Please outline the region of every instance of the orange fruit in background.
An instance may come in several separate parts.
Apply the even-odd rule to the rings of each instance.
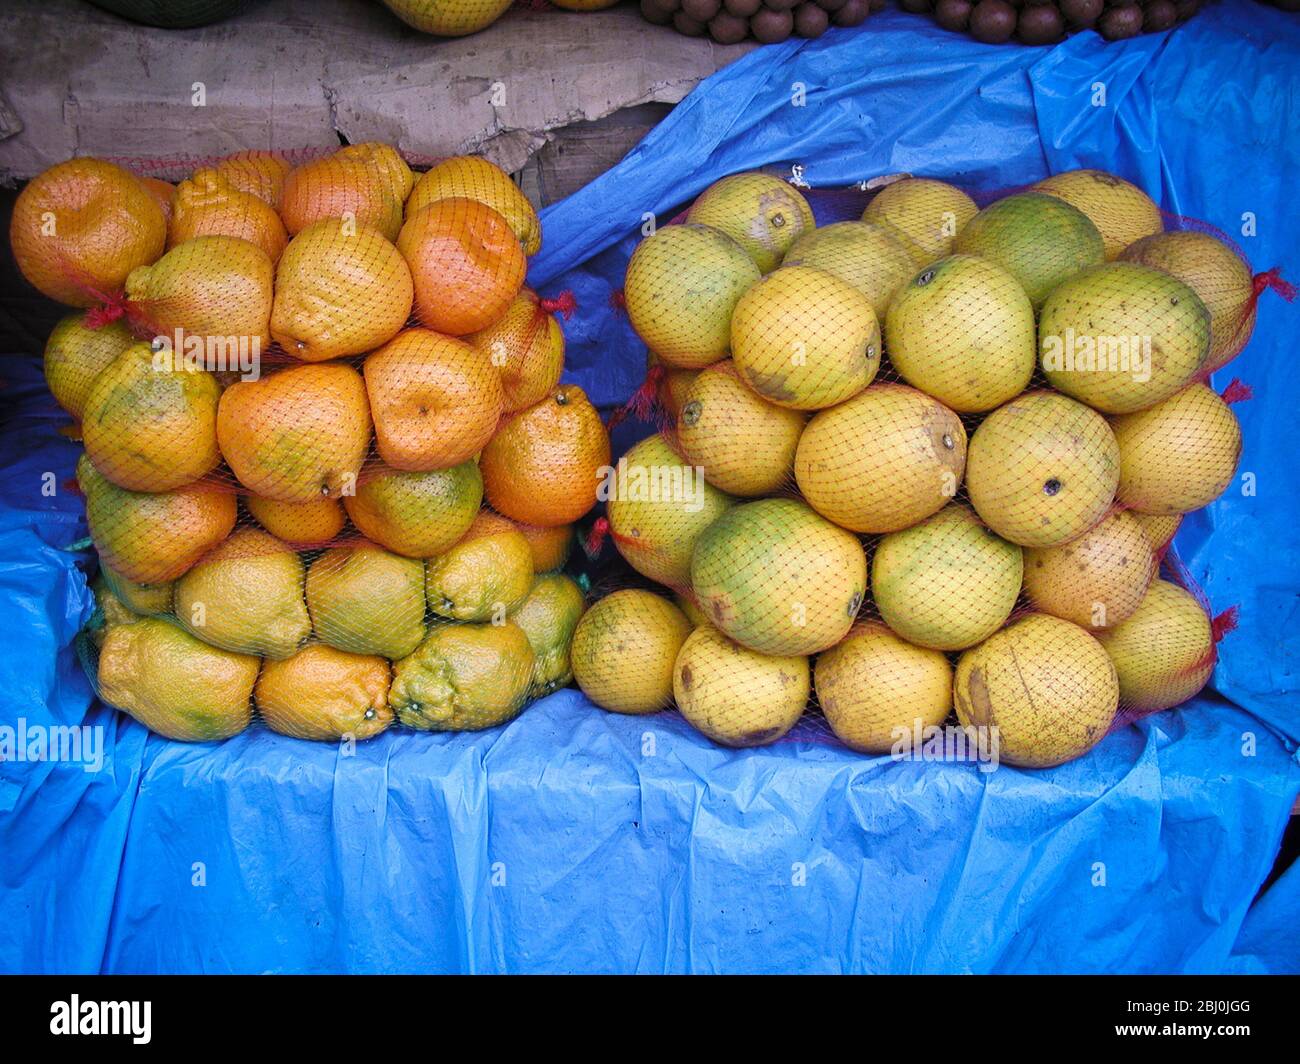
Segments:
[[[562,567],[568,559],[575,537],[574,525],[568,524],[548,527],[532,525],[515,521],[515,525],[529,543],[534,558],[534,572],[538,574],[554,571]]]
[[[416,315],[423,325],[451,335],[463,336],[490,326],[504,315],[523,285],[527,263],[522,247],[502,215],[477,200],[456,197],[439,200],[411,215],[397,237],[397,246],[410,268],[414,283]]]
[[[231,236],[199,236],[173,248],[151,265],[139,267],[127,276],[125,288],[134,318],[173,342],[178,331],[185,337],[221,338],[223,344],[243,342],[250,353],[255,342],[259,354],[270,342],[268,323],[271,315],[274,268],[265,252],[245,239]],[[211,345],[205,354],[217,354]],[[228,357],[236,353],[224,347]]]
[[[582,389],[574,385],[561,385],[541,402],[508,418],[484,449],[479,462],[487,499],[494,509],[519,522],[548,527],[573,523],[593,507],[603,468],[609,468],[611,453],[607,430]]]
[[[273,731],[299,738],[327,741],[349,736],[362,741],[385,730],[395,717],[387,702],[391,671],[384,657],[352,654],[321,644],[310,644],[284,660],[265,662],[254,689],[254,700],[260,717]]]
[[[348,514],[362,535],[393,552],[414,558],[427,558],[444,552],[461,539],[479,512],[483,491],[482,479],[478,466],[471,460],[449,469],[421,472],[388,471],[367,477],[358,485],[355,496],[346,496],[343,501]]]
[[[218,161],[214,167],[234,188],[254,195],[278,210],[280,205],[285,178],[291,169],[291,164],[279,155],[266,151],[249,150],[235,153]]]
[[[368,452],[371,424],[364,383],[359,373],[345,364],[295,366],[259,380],[233,383],[222,393],[217,416],[217,435],[222,454],[239,481],[253,493],[281,502],[308,502],[326,496],[337,497],[355,490],[357,476]]]
[[[559,383],[563,367],[565,348],[564,334],[554,315],[542,308],[535,292],[525,286],[515,298],[503,316],[493,324],[466,337],[467,341],[487,353],[501,380],[505,392],[505,412],[514,412],[540,401]]]
[[[376,229],[391,241],[396,237],[402,224],[402,201],[397,194],[390,176],[364,158],[342,156],[336,154],[297,165],[285,178],[279,212],[289,233],[296,234],[314,223],[327,219],[340,220],[350,216],[355,225]]]
[[[483,351],[460,340],[427,329],[415,328],[406,330],[366,358],[363,371],[380,455],[394,469],[413,471],[449,468],[477,455],[493,435],[503,410],[504,397],[500,377]]]
[[[102,563],[127,579],[142,584],[159,584],[178,578],[232,531],[238,511],[234,494],[194,485],[162,493],[133,492],[115,485],[96,470],[88,457],[83,454],[77,465],[77,481],[85,498],[89,531]]]
[[[523,246],[526,255],[533,256],[541,247],[542,231],[537,212],[519,188],[504,170],[485,159],[473,156],[462,156],[443,160],[419,177],[406,203],[406,215],[408,219],[421,209],[441,199],[460,197],[476,200],[487,205],[503,216]]]
[[[194,482],[216,468],[221,459],[215,432],[216,412],[221,390],[212,374],[201,368],[190,368],[155,354],[148,343],[136,343],[102,371],[88,395],[82,417],[82,434],[86,452],[99,471],[118,486],[137,491],[166,491]]]
[[[140,181],[162,209],[166,220],[170,224],[176,187],[170,182],[157,178],[146,176],[137,176]]]
[[[363,226],[349,227],[339,220],[323,220],[301,231],[287,246],[276,269],[274,301],[270,318],[270,333],[286,352],[308,363],[368,352],[392,338],[408,321],[414,292],[410,272],[400,252],[376,230]]]
[[[273,535],[292,544],[319,544],[331,541],[341,532],[346,520],[343,508],[336,499],[323,497],[300,503],[286,502],[250,495],[244,500],[251,516]]]
[[[154,262],[163,252],[166,236],[166,216],[154,196],[130,171],[91,157],[59,163],[32,179],[16,198],[10,226],[10,240],[15,260],[26,279],[46,296],[74,307],[90,307],[119,291],[133,269]]]
[[[273,263],[279,259],[288,239],[283,223],[274,208],[253,194],[241,191],[233,186],[214,169],[200,169],[176,188],[168,235],[168,246],[173,247],[197,236],[219,235],[243,238],[261,248]]]
[[[387,144],[376,142],[366,142],[361,144],[344,146],[334,153],[335,158],[361,162],[380,175],[382,184],[386,191],[401,204],[405,203],[415,184],[415,175],[396,148]]]

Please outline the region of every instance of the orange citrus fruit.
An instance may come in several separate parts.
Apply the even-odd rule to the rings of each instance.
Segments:
[[[115,485],[96,470],[88,457],[83,454],[77,465],[77,481],[85,497],[89,532],[103,563],[130,580],[143,584],[159,584],[179,577],[231,532],[237,516],[236,500],[232,494],[192,485],[162,493],[133,492]]]
[[[602,472],[608,469],[611,455],[608,432],[582,389],[574,385],[561,385],[542,401],[508,418],[482,452],[479,464],[488,501],[495,510],[517,521],[548,527],[573,523],[594,506]]]
[[[353,368],[342,364],[295,366],[255,381],[240,381],[229,386],[220,397],[217,419],[217,435],[222,454],[239,481],[253,493],[282,502],[308,502],[324,496],[338,497],[352,491],[369,447],[371,425],[363,380]]]
[[[387,471],[364,479],[358,484],[355,496],[344,497],[344,505],[352,521],[363,535],[394,552],[415,558],[432,557],[450,548],[465,534],[478,512],[482,501],[483,483],[479,468],[472,460],[449,469],[423,472]]]
[[[565,348],[564,334],[554,316],[542,308],[536,295],[531,289],[523,288],[500,319],[486,328],[466,336],[467,341],[487,353],[501,380],[505,398],[505,412],[510,413],[540,402],[559,382],[563,367]]]
[[[216,235],[240,237],[260,247],[274,263],[278,259],[288,240],[283,223],[273,207],[251,193],[241,191],[229,183],[215,169],[205,168],[197,171],[177,187],[169,225],[168,244],[173,247],[197,236]]]
[[[338,220],[323,220],[301,231],[287,246],[276,269],[274,302],[270,319],[270,333],[286,352],[304,361],[314,362],[368,352],[392,338],[406,324],[412,306],[413,292],[411,274],[401,255],[377,230],[363,226],[350,227]]]
[[[335,154],[306,162],[292,169],[285,178],[279,212],[288,231],[292,236],[311,225],[326,219],[350,221],[353,226],[374,228],[390,240],[396,237],[402,222],[402,200],[396,195],[391,176],[381,169],[374,168],[365,158],[349,157]]]
[[[163,211],[166,221],[170,223],[173,207],[176,186],[169,182],[161,179],[141,175],[138,179],[153,197]]]
[[[516,526],[529,543],[533,555],[534,571],[539,574],[553,571],[562,567],[568,559],[575,537],[574,526],[570,524],[547,527],[515,522]]]
[[[254,688],[255,705],[263,721],[274,731],[299,738],[327,741],[347,737],[362,741],[383,731],[393,722],[393,713],[387,704],[391,667],[383,657],[351,654],[320,644],[311,644],[284,660],[266,662]]]
[[[215,164],[215,168],[235,189],[253,194],[278,210],[281,202],[284,181],[291,168],[291,163],[273,152],[251,150],[234,153],[220,160]]]
[[[342,529],[346,519],[343,509],[337,499],[322,497],[302,502],[285,502],[250,494],[244,501],[252,517],[274,536],[293,544],[322,544],[334,539]]]
[[[540,249],[542,234],[540,222],[533,206],[506,172],[485,159],[470,155],[446,159],[432,167],[418,179],[406,205],[407,217],[438,200],[459,197],[476,200],[492,208],[504,218],[523,246],[526,255],[533,255]]]
[[[88,395],[82,421],[82,433],[87,455],[103,475],[119,486],[136,491],[162,492],[193,482],[215,469],[221,460],[216,437],[216,412],[221,390],[212,373],[165,358],[160,364],[148,343],[136,343],[102,371]]]
[[[523,285],[527,262],[520,244],[503,215],[476,200],[455,197],[438,200],[410,215],[397,238],[397,246],[409,265],[414,283],[416,315],[425,326],[451,335],[462,336],[489,327],[505,313]]]
[[[155,197],[133,174],[113,164],[92,158],[80,158],[57,164],[31,180],[15,200],[10,227],[10,240],[15,260],[26,279],[48,297],[71,306],[88,307],[119,291],[133,269],[154,262],[164,250],[167,220]]]
[[[419,327],[406,330],[365,359],[364,377],[374,423],[379,454],[393,468],[411,471],[449,468],[477,455],[492,437],[501,415],[504,401],[501,380],[485,352],[461,340]]]
[[[396,148],[387,144],[376,142],[366,142],[361,144],[344,146],[334,153],[334,158],[360,162],[379,175],[379,180],[386,193],[402,204],[407,200],[415,184],[415,175]]]

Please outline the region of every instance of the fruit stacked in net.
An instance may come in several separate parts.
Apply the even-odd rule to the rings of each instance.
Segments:
[[[610,449],[604,425],[580,388],[561,383],[565,339],[556,315],[572,311],[571,297],[545,300],[524,286],[526,262],[542,240],[537,215],[507,174],[480,158],[452,158],[418,173],[388,144],[364,144],[297,159],[257,151],[166,168],[167,181],[100,160],[78,159],[54,167],[28,184],[16,203],[10,238],[22,272],[42,293],[78,309],[57,325],[44,356],[54,398],[77,420],[85,450],[76,472],[101,573],[87,657],[105,699],[170,738],[216,740],[240,732],[256,714],[275,730],[312,739],[367,738],[395,722],[422,729],[475,729],[508,721],[531,699],[569,682],[569,640],[585,603],[576,582],[563,572],[577,521],[592,507]]]
[[[1239,252],[1209,227],[1165,217],[1141,189],[1111,174],[1084,169],[1057,175],[1024,190],[975,197],[945,181],[906,177],[874,190],[807,193],[769,173],[725,177],[634,250],[623,296],[630,323],[650,351],[646,389],[661,427],[622,456],[606,496],[609,539],[647,586],[621,590],[593,606],[575,678],[596,704],[625,713],[676,705],[691,723],[716,741],[741,747],[780,739],[810,706],[848,746],[870,753],[909,752],[946,721],[1012,764],[1046,767],[1082,755],[1121,719],[1183,703],[1209,680],[1216,634],[1205,602],[1167,551],[1182,515],[1215,501],[1233,482],[1242,442],[1230,403],[1249,394],[1237,381],[1220,396],[1207,380],[1246,344],[1260,288]]]

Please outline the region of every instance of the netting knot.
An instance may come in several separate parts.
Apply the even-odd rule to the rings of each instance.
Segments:
[[[582,543],[584,551],[589,559],[593,559],[599,555],[606,537],[609,532],[610,526],[608,518],[600,515],[593,523]]]
[[[609,298],[609,306],[617,313],[626,314],[626,299],[624,291],[620,289],[611,292]]]
[[[1216,645],[1229,633],[1237,629],[1239,616],[1239,607],[1235,605],[1226,609],[1212,619],[1211,628],[1213,641]]]
[[[1255,275],[1252,280],[1253,295],[1256,299],[1265,289],[1271,289],[1288,302],[1292,302],[1298,293],[1295,285],[1281,277],[1280,267],[1275,266],[1269,270]]]
[[[662,364],[656,364],[650,367],[643,382],[627,401],[625,409],[639,420],[646,422],[652,421],[656,414],[659,388],[667,376],[667,368]]]
[[[127,309],[127,299],[123,296],[110,297],[101,305],[88,309],[84,317],[84,323],[88,328],[96,330],[120,319],[126,315]]]
[[[1221,394],[1222,400],[1227,404],[1232,404],[1238,402],[1253,399],[1253,390],[1250,385],[1243,382],[1238,378],[1233,378]]]
[[[539,300],[539,306],[548,313],[558,313],[566,320],[570,319],[577,306],[573,290],[565,289],[554,298],[543,298]]]

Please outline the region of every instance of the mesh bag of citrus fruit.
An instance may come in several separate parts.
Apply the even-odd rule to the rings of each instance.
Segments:
[[[215,160],[174,160],[136,169],[97,159],[73,159],[38,176],[18,195],[9,236],[25,278],[44,294],[76,309],[56,326],[45,349],[46,376],[56,400],[76,419],[84,450],[76,475],[99,565],[98,612],[82,644],[103,698],[170,738],[209,739],[236,734],[256,715],[277,730],[309,738],[366,737],[395,722],[426,729],[480,729],[510,719],[533,697],[569,682],[569,640],[585,603],[576,582],[563,572],[578,521],[593,505],[610,450],[605,426],[580,388],[560,382],[565,341],[558,317],[572,311],[571,296],[546,301],[524,286],[527,258],[541,243],[538,217],[509,176],[481,158],[446,158],[417,173],[387,144],[361,144],[324,155],[281,156],[253,151]]]
[[[646,384],[628,408],[659,427],[618,462],[599,527],[647,587],[622,587],[594,604],[578,626],[573,657],[576,680],[595,703],[618,712],[644,712],[673,704],[707,737],[741,747],[784,736],[808,709],[848,746],[871,753],[909,753],[950,733],[1014,765],[1049,766],[1080,756],[1120,721],[1182,703],[1206,684],[1231,612],[1216,621],[1168,546],[1183,515],[1216,500],[1235,480],[1242,435],[1230,404],[1250,396],[1238,380],[1219,395],[1207,380],[1246,345],[1263,288],[1293,295],[1274,270],[1254,278],[1241,252],[1210,227],[1164,215],[1141,189],[1113,175],[1088,170],[1059,174],[1023,191],[974,197],[947,182],[909,177],[820,194],[763,171],[726,177],[638,245],[628,265],[622,304],[650,354]]]

